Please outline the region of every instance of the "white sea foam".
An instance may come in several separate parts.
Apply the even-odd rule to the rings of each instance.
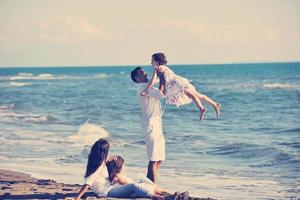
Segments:
[[[19,73],[18,75],[10,77],[10,80],[50,80],[54,79],[54,75],[50,74],[43,74],[35,75],[31,73]]]
[[[33,76],[33,73],[20,73],[17,75],[24,76],[29,76],[27,77]]]
[[[296,90],[300,90],[300,84],[296,84],[280,83],[272,83],[268,84],[263,84],[263,87],[269,89],[287,89]]]
[[[31,83],[17,82],[10,82],[9,85],[15,87],[20,87],[33,85]]]
[[[238,83],[233,85],[235,86],[232,88],[241,89],[255,89],[259,87],[259,85],[258,84],[250,83],[240,83],[238,84]],[[229,84],[230,88],[231,86],[230,85],[232,84]]]
[[[21,129],[11,128],[7,128],[3,130],[1,130],[1,133],[3,133],[3,135],[15,134],[18,137],[15,139],[22,138],[27,139],[31,139],[36,140],[37,137],[50,138],[55,137],[55,133],[47,131],[43,131],[37,130],[39,131],[31,130]],[[44,141],[46,141],[45,139]]]
[[[98,73],[100,74],[95,74],[94,77],[96,78],[100,78],[100,79],[109,77],[111,75],[103,73]]]
[[[90,78],[103,79],[113,75],[110,74],[102,73],[100,73],[89,75],[84,76],[72,75],[55,75],[47,73],[41,74],[25,73],[19,73],[15,76],[9,77],[8,80],[14,81],[17,80],[68,80],[87,79],[92,79]],[[15,83],[15,87],[16,85],[17,87],[16,82],[12,82]]]
[[[0,111],[1,121],[16,121],[20,120],[24,121],[39,122],[45,122],[49,121],[50,117],[47,115],[41,115],[29,113],[17,113],[13,111],[5,110]]]
[[[31,113],[26,116],[25,117],[25,121],[41,122],[46,122],[50,120],[51,119],[53,118],[48,115],[44,115],[32,114]]]
[[[38,79],[49,80],[54,79],[54,75],[50,74],[41,74],[36,77]]]
[[[14,104],[3,104],[5,105],[0,105],[0,122],[2,121],[6,122],[19,121],[38,122],[46,122],[54,118],[50,117],[52,116],[46,115],[36,114],[24,112],[16,112],[14,109]]]
[[[17,82],[11,81],[13,82],[3,82],[0,86],[0,88],[9,88],[20,87],[29,86],[33,84],[31,83],[21,82]]]
[[[103,128],[101,126],[88,123],[84,123],[86,124],[81,125],[78,131],[73,135],[67,137],[67,141],[71,142],[76,146],[84,146],[89,145],[87,146],[93,145],[94,142],[101,138],[105,138],[109,136],[109,133]]]
[[[240,83],[238,84],[234,84],[233,88],[236,89],[263,89],[279,89],[296,90],[300,90],[300,84],[281,83],[267,83],[263,84],[255,83]],[[223,89],[229,87],[227,88],[233,87],[228,84],[229,85],[223,85],[222,87]]]
[[[2,104],[4,105],[0,105],[0,109],[7,110],[12,109],[16,106],[13,104]]]
[[[10,146],[16,146],[16,152],[5,152],[4,155],[8,155],[10,158],[12,155],[16,155],[14,157],[19,159],[32,158],[32,160],[43,158],[43,152],[52,152],[52,149],[56,149],[60,148],[63,141],[62,137],[57,136],[55,132],[44,131],[40,130],[30,130],[22,128],[10,128],[4,127],[0,132],[0,143],[5,144],[6,148],[10,149]]]

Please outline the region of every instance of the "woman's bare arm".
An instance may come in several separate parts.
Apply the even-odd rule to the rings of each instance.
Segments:
[[[78,195],[75,200],[80,200],[80,199],[85,192],[89,189],[89,185],[86,185],[86,184],[82,186],[80,190]]]

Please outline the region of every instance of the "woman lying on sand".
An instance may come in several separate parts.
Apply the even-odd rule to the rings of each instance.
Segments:
[[[154,184],[146,183],[134,183],[131,179],[127,178],[123,175],[124,161],[121,157],[115,157],[107,158],[108,153],[110,145],[108,141],[104,139],[99,139],[92,147],[88,159],[85,177],[85,182],[80,190],[76,200],[79,200],[86,191],[90,188],[100,197],[107,197],[124,198],[133,196],[147,198],[165,199],[164,193],[167,192]],[[175,199],[175,194],[172,195],[172,199]],[[169,193],[168,195],[171,197]]]

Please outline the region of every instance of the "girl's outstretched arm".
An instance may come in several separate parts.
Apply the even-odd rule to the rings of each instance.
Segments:
[[[142,96],[146,96],[149,91],[149,89],[153,87],[154,83],[157,78],[157,73],[155,69],[154,68],[152,78],[151,79],[148,83],[147,87],[145,89],[141,94]]]
[[[80,200],[80,199],[84,193],[88,190],[89,186],[90,185],[84,184],[86,185],[83,185],[79,192],[79,193],[75,200]]]
[[[133,181],[129,178],[126,177],[122,175],[118,175],[116,176],[117,180],[117,184],[118,182],[121,186],[122,185],[133,183]]]

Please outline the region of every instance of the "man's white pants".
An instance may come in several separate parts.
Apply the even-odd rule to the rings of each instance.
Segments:
[[[142,129],[144,133],[144,135],[147,151],[147,156],[149,161],[164,161],[165,159],[165,141],[162,129],[162,118],[160,117],[153,117],[148,120],[142,120]]]

